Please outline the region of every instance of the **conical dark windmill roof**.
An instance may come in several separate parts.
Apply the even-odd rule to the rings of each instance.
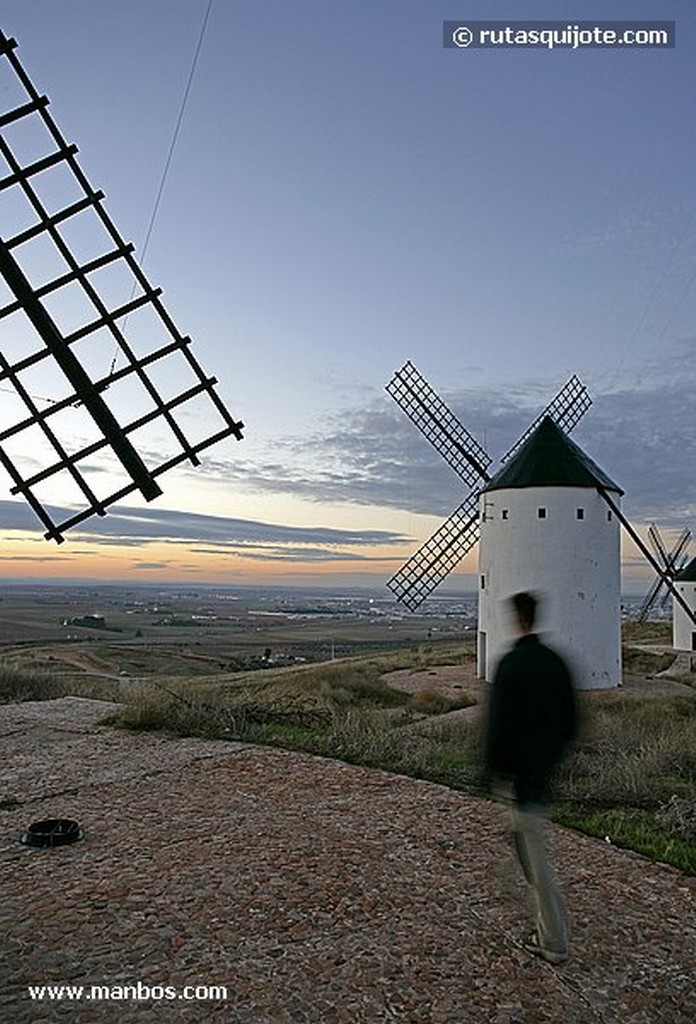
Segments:
[[[679,582],[685,582],[696,581],[696,556],[676,575],[675,580]]]
[[[623,490],[608,477],[555,423],[550,417],[545,417],[538,427],[516,454],[494,477],[483,490],[487,491],[514,488],[541,487],[582,487],[595,488],[600,487],[623,494]]]

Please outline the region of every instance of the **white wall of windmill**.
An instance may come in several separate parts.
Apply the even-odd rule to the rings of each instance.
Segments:
[[[696,626],[679,602],[673,600],[673,645],[676,650],[682,650],[692,652],[696,651]],[[696,559],[693,559],[676,579],[674,585],[676,589],[692,612],[696,613]],[[684,576],[691,577],[685,579]]]
[[[577,684],[580,689],[613,688],[621,684],[620,586],[620,524],[595,489],[571,487],[532,487],[495,490],[481,494],[481,533],[479,563],[479,677],[492,680],[497,663],[516,638],[507,600],[517,591],[530,590],[540,597],[538,632],[571,662]]]

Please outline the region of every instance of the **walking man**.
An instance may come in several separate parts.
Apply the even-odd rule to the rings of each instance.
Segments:
[[[568,930],[565,906],[546,848],[546,824],[551,795],[551,778],[577,732],[577,710],[570,670],[561,656],[542,642],[534,631],[538,601],[531,593],[524,592],[513,595],[510,604],[518,634],[516,643],[497,666],[491,693],[485,742],[485,779],[509,799],[515,848],[526,879],[532,889],[536,905],[536,929],[524,947],[553,964],[562,963],[568,957]]]

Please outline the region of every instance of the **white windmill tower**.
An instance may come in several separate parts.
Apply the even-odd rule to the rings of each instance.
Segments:
[[[693,617],[696,612],[696,556],[678,573],[674,581],[676,593],[680,595],[682,601],[675,600],[673,606],[673,645],[676,650],[696,651],[696,625]],[[687,609],[691,610],[691,615],[687,614]]]
[[[581,656],[576,672],[580,687],[613,687],[620,683],[620,598],[619,525],[625,529],[684,612],[696,633],[696,609],[688,604],[673,582],[671,572],[658,562],[620,509],[621,489],[567,436],[591,405],[591,398],[577,375],[571,378],[500,461],[504,468],[494,477],[488,471],[493,459],[461,423],[409,361],[391,379],[385,389],[471,491],[465,499],[387,583],[397,599],[414,612],[481,539],[480,564],[484,588],[479,591],[479,675],[490,679],[494,661],[510,639],[501,603],[519,589],[542,591],[548,615],[545,626],[553,631],[555,643]]]
[[[479,611],[478,676],[491,680],[496,664],[515,638],[505,600],[518,591],[528,590],[542,596],[540,631],[573,662],[578,686],[583,689],[616,687],[621,679],[620,592],[620,523],[601,495],[599,489],[620,495],[624,492],[547,416],[513,457],[483,489],[480,500]]]

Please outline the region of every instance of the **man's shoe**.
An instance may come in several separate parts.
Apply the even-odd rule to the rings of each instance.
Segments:
[[[564,962],[568,959],[568,953],[564,951],[558,951],[549,949],[541,945],[538,935],[535,931],[523,944],[523,948],[528,952],[552,964],[558,965]]]

